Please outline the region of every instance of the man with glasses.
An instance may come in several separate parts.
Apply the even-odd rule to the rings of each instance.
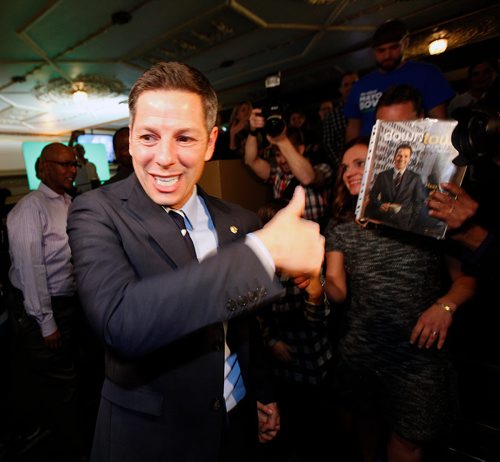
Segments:
[[[75,318],[79,312],[66,226],[71,197],[68,193],[72,189],[76,174],[77,163],[73,149],[60,143],[52,143],[45,146],[37,163],[37,175],[41,181],[40,186],[20,200],[7,216],[7,224],[11,262],[9,277],[14,288],[12,306],[18,350],[24,359],[17,366],[26,365],[26,377],[17,392],[21,409],[16,409],[16,416],[34,426],[34,433],[40,433],[40,428],[51,428],[59,438],[60,443],[76,444],[76,438],[71,419],[74,415],[72,407],[75,403],[76,377],[73,350]]]
[[[346,142],[360,136],[370,135],[372,127],[375,122],[375,112],[378,101],[383,92],[391,86],[399,84],[407,84],[413,86],[422,93],[424,105],[425,115],[434,118],[442,119],[447,117],[446,113],[447,103],[455,94],[439,69],[431,64],[404,60],[404,54],[409,44],[409,35],[405,24],[398,20],[391,20],[381,24],[372,37],[372,46],[377,68],[363,77],[355,83],[349,96],[345,109],[345,115],[348,119],[346,131]]]

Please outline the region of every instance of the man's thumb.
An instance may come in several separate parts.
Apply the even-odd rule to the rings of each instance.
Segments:
[[[299,217],[301,217],[303,214],[305,206],[305,192],[303,186],[296,186],[293,196],[286,208],[289,212]]]

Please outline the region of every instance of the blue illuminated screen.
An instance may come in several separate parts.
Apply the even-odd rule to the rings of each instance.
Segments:
[[[113,146],[113,135],[109,134],[80,134],[77,139],[77,143],[82,144],[103,144],[105,147],[107,159],[109,163],[115,162],[115,158]]]

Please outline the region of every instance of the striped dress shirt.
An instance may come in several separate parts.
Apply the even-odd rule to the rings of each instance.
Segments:
[[[9,241],[9,250],[12,264],[9,273],[9,279],[14,286],[23,292],[24,306],[27,313],[35,318],[39,325],[43,336],[51,335],[57,328],[53,315],[51,303],[51,296],[70,296],[75,294],[75,284],[71,259],[71,254],[66,231],[68,211],[72,199],[68,194],[60,195],[41,182],[38,189],[30,193],[20,200],[7,216],[7,225]]]

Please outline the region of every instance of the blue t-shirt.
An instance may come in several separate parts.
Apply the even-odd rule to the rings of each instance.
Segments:
[[[423,97],[424,109],[427,115],[429,110],[441,104],[455,95],[455,93],[439,69],[435,66],[430,64],[412,61],[406,61],[403,65],[391,72],[383,73],[376,69],[356,82],[351,91],[344,111],[346,118],[360,119],[362,123],[360,136],[369,135],[375,122],[375,109],[379,99],[384,91],[393,85],[400,84],[412,85],[420,91]]]

